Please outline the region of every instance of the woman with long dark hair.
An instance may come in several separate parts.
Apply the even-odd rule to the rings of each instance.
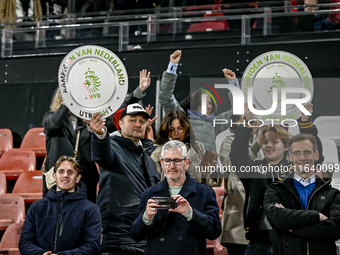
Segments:
[[[176,140],[181,141],[186,144],[188,151],[188,155],[190,159],[189,168],[188,170],[192,177],[196,179],[199,182],[207,184],[206,177],[199,171],[195,171],[195,167],[199,166],[204,154],[205,150],[203,145],[200,141],[195,135],[191,128],[190,122],[185,113],[180,110],[176,109],[169,112],[163,119],[161,123],[159,132],[156,139],[154,143],[157,147],[150,156],[154,161],[161,175],[161,179],[165,178],[164,177],[164,173],[161,166],[160,162],[162,146],[170,140]]]

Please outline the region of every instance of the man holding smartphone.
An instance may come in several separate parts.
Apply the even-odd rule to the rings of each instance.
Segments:
[[[185,144],[179,141],[172,140],[166,143],[163,147],[160,161],[166,177],[162,182],[153,186],[145,191],[142,196],[141,202],[137,210],[137,219],[133,222],[131,230],[132,236],[134,240],[139,241],[147,239],[147,244],[145,250],[145,255],[158,254],[162,249],[162,255],[173,254],[174,250],[178,254],[206,254],[206,239],[214,240],[220,236],[221,232],[221,227],[219,217],[219,210],[214,191],[209,187],[205,185],[197,183],[186,171],[190,162]],[[169,201],[169,207],[162,206],[150,197],[172,197],[176,203],[176,209],[169,209],[172,201]]]

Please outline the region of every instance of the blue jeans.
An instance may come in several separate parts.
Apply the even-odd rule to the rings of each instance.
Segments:
[[[273,255],[272,247],[265,244],[259,243],[253,242],[255,241],[250,241],[246,249],[245,255]]]

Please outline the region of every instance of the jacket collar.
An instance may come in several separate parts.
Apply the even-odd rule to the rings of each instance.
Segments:
[[[112,138],[112,140],[114,140],[118,142],[122,145],[125,146],[134,151],[137,150],[142,150],[141,152],[145,151],[147,154],[151,154],[156,147],[157,146],[153,146],[153,144],[152,140],[148,139],[141,139],[140,141],[141,145],[136,146],[132,140],[128,138],[122,137],[120,132],[115,132],[110,134],[110,135]]]
[[[294,177],[294,173],[290,173],[285,179],[280,181],[279,183],[281,183],[288,187],[292,189],[296,189],[295,188],[293,181]],[[319,176],[315,175],[316,181],[316,188],[323,187],[321,186],[326,186],[330,184],[332,180],[331,179],[327,181],[327,182],[320,178]]]
[[[186,175],[186,179],[179,194],[183,196],[185,198],[189,196],[189,194],[194,193],[196,194],[197,192],[197,182],[192,178],[191,178],[190,174],[186,172],[185,175]],[[158,194],[156,195],[163,196],[170,196],[168,184],[167,179],[165,176],[164,180],[154,187],[154,192]]]
[[[70,193],[66,191],[56,191],[56,185],[52,186],[50,190],[48,192],[46,197],[50,198],[52,200],[61,200],[62,196],[64,199],[65,200],[80,200],[87,199],[87,189],[85,185],[81,180],[76,186],[76,191],[72,193]]]
[[[64,119],[65,123],[65,125],[69,131],[72,136],[75,137],[76,137],[77,133],[77,131],[82,129],[86,127],[86,124],[81,119],[77,117],[77,120],[76,129],[74,129],[72,122],[70,118],[67,113],[67,118]]]

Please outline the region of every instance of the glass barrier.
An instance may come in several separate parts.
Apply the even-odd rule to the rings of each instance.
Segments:
[[[340,4],[321,4],[313,6],[291,6],[290,1],[272,2],[265,6],[263,1],[254,7],[243,4],[186,7],[154,8],[152,13],[144,13],[145,10],[136,10],[102,13],[92,13],[93,16],[85,16],[79,17],[75,14],[68,14],[63,17],[44,17],[41,21],[33,22],[4,23],[1,33],[1,58],[5,58],[29,56],[58,54],[63,55],[74,48],[86,44],[97,44],[108,47],[119,52],[135,50],[150,50],[160,48],[174,48],[174,42],[184,46],[235,45],[246,45],[262,43],[275,43],[291,41],[330,40],[338,37],[340,25],[333,20],[340,22]],[[321,34],[317,29],[322,25],[326,25]],[[311,10],[305,11],[305,8],[312,8]],[[328,30],[327,36],[323,31]],[[335,22],[330,25],[326,22]]]

